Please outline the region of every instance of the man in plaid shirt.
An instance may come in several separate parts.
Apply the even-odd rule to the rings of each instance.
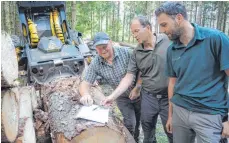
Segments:
[[[127,69],[131,55],[131,51],[127,48],[123,47],[113,47],[112,42],[107,34],[102,32],[98,32],[94,38],[94,45],[98,54],[92,61],[85,73],[85,75],[79,89],[80,93],[82,97],[80,100],[81,103],[89,106],[93,104],[93,100],[91,97],[89,90],[91,86],[95,81],[97,76],[101,77],[110,85],[115,89],[119,84],[122,78],[126,75]],[[123,93],[120,97],[116,99],[117,104],[124,118],[124,124],[129,131],[134,137],[137,143],[138,141],[139,132],[140,118],[140,86],[137,84],[135,87],[136,81],[134,80],[131,85],[126,92]],[[137,77],[135,75],[134,79]],[[141,82],[140,80],[137,82]]]

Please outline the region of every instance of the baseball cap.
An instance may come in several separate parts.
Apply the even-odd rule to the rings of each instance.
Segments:
[[[99,32],[95,34],[93,41],[93,46],[96,47],[97,45],[101,45],[108,44],[108,43],[110,39],[108,35],[106,33],[102,32]]]

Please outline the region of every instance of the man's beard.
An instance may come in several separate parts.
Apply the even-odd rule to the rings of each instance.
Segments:
[[[175,41],[179,40],[180,36],[181,35],[176,32],[173,32],[169,38],[170,40]]]
[[[172,31],[169,38],[170,40],[175,41],[179,40],[180,37],[182,32],[181,28],[176,24],[175,23],[175,28],[173,29],[176,29]]]

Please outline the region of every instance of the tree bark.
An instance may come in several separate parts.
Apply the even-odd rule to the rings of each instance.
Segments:
[[[71,78],[63,79],[59,81],[51,83],[42,87],[42,94],[47,97],[47,102],[46,100],[48,112],[48,121],[50,124],[51,134],[53,142],[58,143],[76,143],[80,142],[97,143],[118,143],[116,142],[123,143],[133,143],[135,142],[133,138],[127,130],[119,120],[111,113],[109,117],[109,122],[106,124],[107,125],[82,119],[75,119],[75,117],[82,105],[79,104],[79,100],[81,96],[79,94],[78,89],[80,82],[80,77],[73,77]],[[101,100],[105,98],[100,89],[94,86],[91,90],[91,94],[96,104],[100,104]]]

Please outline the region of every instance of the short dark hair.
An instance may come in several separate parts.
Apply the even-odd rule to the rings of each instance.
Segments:
[[[140,15],[136,17],[132,20],[138,20],[143,27],[146,27],[148,24],[150,27],[151,32],[152,30],[152,26],[150,22],[146,16],[145,16]],[[132,23],[132,22],[131,21],[131,23]]]
[[[155,14],[157,17],[161,14],[164,13],[174,18],[173,16],[176,16],[177,14],[181,14],[184,18],[185,19],[187,20],[187,12],[185,6],[179,2],[166,2],[164,3],[160,6],[160,7],[155,10]]]

